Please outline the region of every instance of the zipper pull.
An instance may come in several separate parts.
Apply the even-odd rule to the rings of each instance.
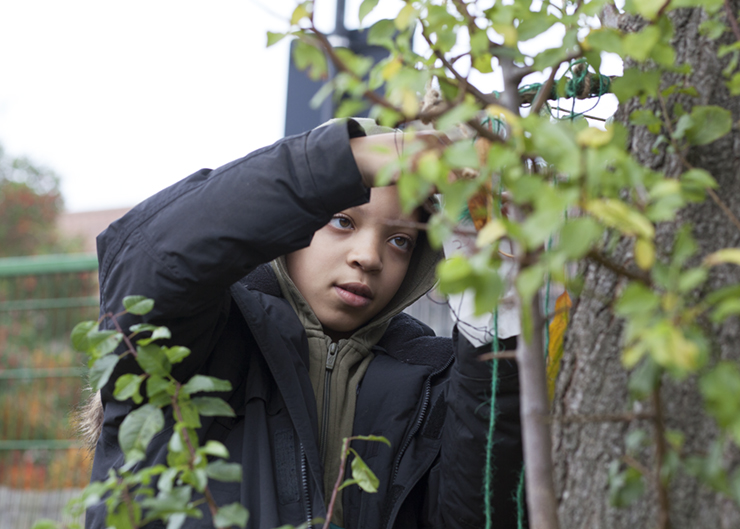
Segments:
[[[328,350],[326,365],[326,369],[329,371],[333,370],[337,355],[337,343],[331,343]]]

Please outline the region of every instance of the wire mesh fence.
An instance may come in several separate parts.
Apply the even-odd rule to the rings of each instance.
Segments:
[[[28,529],[40,518],[62,519],[62,507],[89,479],[91,460],[74,436],[71,413],[86,396],[83,386],[84,359],[69,346],[69,331],[78,321],[98,318],[97,260],[93,254],[78,254],[0,259],[0,529]]]

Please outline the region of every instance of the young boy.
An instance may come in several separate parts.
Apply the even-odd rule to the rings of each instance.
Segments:
[[[439,253],[430,248],[423,233],[400,221],[420,220],[402,213],[394,187],[371,189],[377,171],[396,151],[394,134],[369,135],[353,120],[282,140],[214,171],[202,170],[147,200],[111,226],[98,239],[102,312],[119,312],[124,295],[143,294],[156,300],[155,309],[144,320],[171,328],[174,343],[190,347],[192,354],[172,372],[181,381],[198,373],[230,380],[234,389],[224,396],[238,416],[205,421],[199,436],[224,442],[233,461],[243,464],[242,483],[209,482],[218,505],[239,501],[250,511],[249,528],[266,529],[323,518],[338,471],[341,441],[351,435],[383,435],[392,445],[356,441],[353,446],[381,480],[378,493],[368,494],[353,486],[343,490],[331,521],[345,528],[466,528],[483,526],[482,492],[491,384],[489,366],[477,361],[477,351],[464,339],[436,338],[428,327],[400,312],[432,287]],[[515,527],[514,493],[521,468],[517,378],[514,363],[502,362],[496,400],[498,415],[494,440],[496,470],[493,495],[496,527]],[[113,381],[101,391],[104,415],[91,478],[98,480],[123,463],[116,430],[134,404],[113,399]],[[164,463],[171,430],[166,429],[153,439],[143,466]],[[105,528],[105,507],[101,504],[88,510],[87,528]],[[134,361],[124,357],[111,379],[138,369]],[[212,527],[207,512],[202,520],[188,519],[184,527]],[[140,318],[121,321],[124,326],[140,322]]]

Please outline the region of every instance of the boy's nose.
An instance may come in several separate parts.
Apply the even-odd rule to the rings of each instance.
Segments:
[[[366,272],[378,272],[382,270],[383,266],[381,255],[376,245],[372,243],[365,243],[361,244],[355,245],[348,255],[349,264],[360,268]]]

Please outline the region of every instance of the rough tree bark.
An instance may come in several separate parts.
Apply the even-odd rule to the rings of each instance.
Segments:
[[[631,529],[657,527],[659,516],[658,500],[655,488],[649,483],[642,498],[627,507],[617,509],[609,505],[607,469],[612,461],[623,456],[626,435],[635,428],[643,428],[652,435],[654,424],[650,419],[622,422],[569,422],[557,419],[562,416],[616,414],[636,411],[651,412],[650,401],[637,410],[630,402],[627,389],[628,376],[620,362],[622,322],[613,315],[612,302],[626,281],[602,266],[590,264],[585,267],[585,288],[573,311],[555,396],[553,434],[556,485],[561,526],[571,529],[588,528]],[[688,160],[692,165],[708,170],[719,182],[718,194],[736,216],[740,216],[740,98],[729,96],[721,72],[727,61],[717,59],[717,45],[734,42],[735,36],[729,31],[716,43],[699,35],[698,27],[705,17],[701,10],[680,9],[671,14],[676,29],[675,42],[678,64],[690,62],[694,72],[689,81],[698,91],[701,97],[671,96],[666,102],[669,109],[680,100],[688,111],[694,104],[713,104],[731,110],[735,124],[731,134],[709,145],[690,149]],[[670,528],[674,529],[691,528],[740,528],[740,509],[732,502],[685,474],[679,474],[668,490]],[[667,428],[676,428],[686,433],[686,451],[703,453],[717,434],[714,424],[704,413],[695,377],[679,384],[664,377],[660,396]],[[740,246],[740,232],[709,197],[706,202],[685,208],[676,221],[657,227],[658,255],[670,248],[676,228],[690,222],[702,256],[719,248]],[[642,126],[630,127],[629,146],[635,156],[646,165],[675,176],[684,171],[680,159],[663,148],[659,154],[650,152],[655,138]],[[740,359],[740,322],[734,316],[720,326],[706,327],[713,343],[712,359]],[[709,288],[740,282],[738,266],[725,265],[712,271]],[[633,267],[631,243],[624,240],[610,256],[626,267]],[[633,100],[619,109],[617,118],[626,125],[630,113],[641,105]],[[652,471],[655,461],[655,451],[646,451],[639,459]],[[734,466],[740,463],[737,450],[726,453],[726,462]],[[641,22],[634,20],[622,20],[623,29],[635,29]],[[740,0],[730,0],[731,11],[737,15],[740,9]],[[660,101],[648,100],[646,107],[659,110]],[[666,85],[680,82],[674,75],[664,78]]]

